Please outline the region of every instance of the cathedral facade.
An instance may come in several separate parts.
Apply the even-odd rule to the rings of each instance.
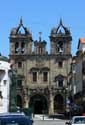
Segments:
[[[41,35],[39,36],[39,40],[33,40],[32,35],[29,30],[28,28],[23,25],[22,19],[21,18],[19,25],[11,30],[10,35],[10,61],[11,61],[13,65],[12,66],[13,70],[15,70],[17,74],[16,91],[16,105],[21,108],[32,108],[33,113],[36,114],[41,114],[45,113],[49,114],[64,113],[66,109],[66,104],[69,100],[69,87],[70,83],[69,79],[69,75],[71,68],[71,62],[72,58],[71,49],[71,43],[72,39],[71,34],[67,27],[64,26],[62,21],[61,19],[58,25],[58,26],[52,29],[50,35],[49,40],[50,38],[50,55],[46,49],[46,45],[47,43],[46,41],[41,39]]]

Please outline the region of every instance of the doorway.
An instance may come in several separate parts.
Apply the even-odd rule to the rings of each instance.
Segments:
[[[57,94],[54,98],[54,109],[55,113],[63,113],[64,111],[64,100],[62,95],[61,94]]]
[[[30,107],[32,107],[34,115],[35,114],[44,114],[48,112],[48,106],[46,97],[42,95],[38,94],[33,96],[32,96],[30,100]]]

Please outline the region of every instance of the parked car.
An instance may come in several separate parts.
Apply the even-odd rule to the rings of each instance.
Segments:
[[[78,116],[82,115],[82,107],[75,104],[76,105],[72,105],[71,108],[71,115],[74,116]]]
[[[32,125],[33,124],[33,120],[30,118],[24,115],[24,113],[1,113],[0,116],[0,125]]]
[[[71,120],[70,121],[65,123],[65,124],[72,125],[85,125],[85,116],[73,116]]]

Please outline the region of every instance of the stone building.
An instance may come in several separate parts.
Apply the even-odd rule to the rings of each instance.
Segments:
[[[51,30],[50,37],[50,53],[49,55],[46,49],[46,47],[47,41],[41,39],[41,35],[39,36],[39,40],[33,40],[32,35],[29,30],[28,28],[23,25],[22,19],[21,18],[19,25],[11,30],[10,35],[10,61],[12,62],[13,66],[12,65],[13,70],[16,70],[17,74],[16,93],[17,94],[16,99],[16,104],[21,108],[27,108],[31,107],[34,113],[37,114],[47,113],[48,114],[63,113],[65,110],[66,103],[68,102],[69,94],[69,76],[72,56],[71,53],[71,43],[72,39],[71,34],[67,27],[63,26],[62,20],[60,20],[59,25]]]

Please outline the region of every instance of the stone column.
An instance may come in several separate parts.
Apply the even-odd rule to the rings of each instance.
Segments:
[[[29,99],[28,94],[28,90],[24,88],[24,108],[29,108]]]
[[[29,100],[27,96],[25,96],[24,99],[24,108],[29,108]]]
[[[49,100],[49,115],[54,114],[54,100],[53,96],[52,91],[50,91]]]

